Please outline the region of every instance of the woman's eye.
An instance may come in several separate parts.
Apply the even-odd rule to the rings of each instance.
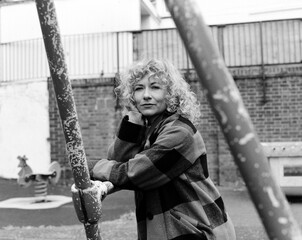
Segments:
[[[143,89],[143,87],[138,86],[134,88],[134,91],[138,91]]]
[[[161,87],[157,85],[153,85],[152,88],[155,89],[160,89]]]

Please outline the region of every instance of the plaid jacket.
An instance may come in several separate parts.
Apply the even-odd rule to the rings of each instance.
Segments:
[[[207,164],[205,144],[200,134],[190,121],[176,114],[169,114],[165,112],[149,128],[128,122],[127,115],[122,121],[116,139],[109,150],[108,158],[113,160],[103,159],[89,166],[93,178],[103,181],[110,180],[117,188],[135,190],[136,214],[139,240],[181,240],[208,239],[231,240],[236,239],[233,225],[225,210],[224,204],[220,194],[209,177]]]

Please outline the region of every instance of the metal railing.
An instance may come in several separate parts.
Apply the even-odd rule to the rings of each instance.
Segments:
[[[211,26],[210,28],[213,39],[219,51],[228,67],[255,66],[278,64],[300,63],[302,59],[302,23],[300,19],[289,20],[261,22],[234,24],[219,26]],[[177,66],[181,69],[189,69],[193,68],[192,64],[176,29],[167,29],[163,30],[149,30],[134,34],[136,39],[134,48],[138,53],[138,57],[163,57],[168,58]]]
[[[123,32],[101,33],[78,35],[62,36],[62,41],[66,54],[66,62],[68,66],[70,78],[92,78],[101,76],[110,77],[121,71],[133,61],[145,57],[167,58],[171,61],[180,69],[193,69],[192,64],[176,29],[163,29],[159,30],[147,30],[139,32]],[[212,26],[210,28],[214,42],[228,67],[257,66],[276,64],[300,63],[302,58],[302,22],[298,19],[289,20],[260,22]],[[0,44],[0,82],[39,79],[45,79],[50,76],[42,39],[4,43]]]
[[[115,32],[111,33],[104,33],[64,36],[61,38],[66,54],[66,62],[68,66],[70,78],[89,78],[102,76],[107,77],[113,76],[133,61],[133,53],[132,32]],[[50,76],[44,45],[42,39],[29,40],[5,43],[0,45],[0,82],[25,80],[46,79]]]

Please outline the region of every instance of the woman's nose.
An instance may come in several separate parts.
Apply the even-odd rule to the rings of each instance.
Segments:
[[[144,92],[144,96],[143,94],[144,99],[147,99],[151,97],[150,92],[148,88],[146,88]]]

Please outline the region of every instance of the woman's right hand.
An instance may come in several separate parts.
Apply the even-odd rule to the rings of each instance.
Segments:
[[[133,104],[133,103],[128,102],[130,103],[126,106],[127,113],[126,111],[127,116],[128,114],[129,120],[130,122],[140,125],[144,125],[144,123],[143,116]]]

